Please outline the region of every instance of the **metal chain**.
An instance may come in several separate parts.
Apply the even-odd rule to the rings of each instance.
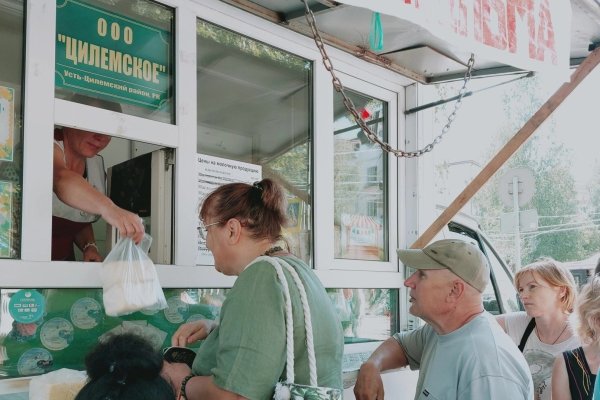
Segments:
[[[467,85],[471,78],[472,71],[474,64],[474,56],[472,53],[467,64],[467,70],[465,73],[463,85],[459,92],[453,112],[448,116],[448,120],[442,129],[441,133],[430,143],[421,149],[414,151],[407,151],[399,149],[395,149],[389,144],[381,140],[370,128],[361,117],[352,101],[346,94],[342,83],[335,73],[332,62],[326,51],[324,42],[317,28],[315,17],[306,0],[301,0],[305,6],[305,13],[308,24],[312,32],[314,40],[321,54],[322,58],[323,64],[332,77],[332,82],[336,91],[342,95],[344,105],[347,110],[352,116],[354,120],[371,142],[380,146],[383,150],[396,156],[409,158],[418,157],[430,151],[440,142],[442,138],[448,131],[455,118],[458,111],[462,104],[462,100],[466,92]]]

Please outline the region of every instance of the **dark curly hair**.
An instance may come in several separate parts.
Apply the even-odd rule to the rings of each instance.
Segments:
[[[106,340],[99,343],[84,359],[89,380],[77,395],[75,400],[174,400],[175,396],[172,388],[160,375],[163,362],[162,355],[154,349],[148,341],[138,335],[130,334],[110,335]]]

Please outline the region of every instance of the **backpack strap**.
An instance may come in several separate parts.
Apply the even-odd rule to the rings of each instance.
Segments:
[[[536,318],[532,318],[528,324],[524,332],[518,347],[521,352],[523,352],[526,343],[528,339],[536,324],[535,319]]]

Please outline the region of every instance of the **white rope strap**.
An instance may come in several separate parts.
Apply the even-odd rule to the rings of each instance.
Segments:
[[[294,348],[293,325],[293,318],[291,300],[287,280],[278,261],[272,257],[266,256],[260,256],[254,261],[265,261],[271,264],[275,269],[279,280],[283,287],[286,315],[286,347],[287,351],[286,366],[286,381],[290,383],[294,383]]]
[[[280,263],[290,272],[299,291],[304,313],[304,317],[306,336],[306,343],[308,355],[310,383],[311,386],[318,386],[317,381],[317,377],[316,360],[314,348],[313,332],[310,308],[308,302],[306,292],[303,284],[296,270],[284,260],[280,259]]]
[[[292,276],[300,294],[300,299],[302,303],[302,308],[304,311],[304,325],[306,332],[306,348],[308,352],[308,369],[310,376],[310,386],[318,386],[317,381],[317,360],[315,356],[315,344],[313,339],[312,318],[310,312],[310,307],[308,304],[308,298],[306,295],[306,290],[295,268],[290,265],[287,261],[279,259],[279,261],[289,272]]]
[[[299,291],[304,313],[307,351],[308,352],[309,370],[310,386],[318,386],[317,379],[316,358],[314,348],[314,342],[311,315],[306,293],[304,286],[296,270],[284,260],[272,257],[264,256],[259,256],[256,261],[265,261],[271,264],[277,272],[278,277],[283,286],[284,295],[286,302],[286,339],[287,359],[286,372],[287,380],[290,384],[294,382],[294,352],[293,323],[291,301],[288,284],[281,267],[281,263],[286,268],[291,275]]]

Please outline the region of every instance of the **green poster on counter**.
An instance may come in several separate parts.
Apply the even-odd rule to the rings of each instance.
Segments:
[[[56,47],[55,84],[57,88],[65,88],[75,92],[104,98],[110,101],[129,103],[151,109],[160,109],[170,97],[172,68],[171,45],[171,33],[148,24],[74,0],[59,0],[57,4],[56,21]]]
[[[223,289],[207,289],[203,290],[189,289],[165,289],[164,293],[168,301],[168,308],[159,311],[145,312],[137,312],[119,317],[108,317],[104,311],[101,289],[47,289],[26,289],[13,292],[9,289],[4,291],[0,289],[0,298],[8,301],[8,314],[0,309],[0,320],[5,321],[0,328],[0,377],[20,377],[40,374],[63,368],[83,370],[85,356],[98,342],[110,334],[133,333],[145,338],[157,351],[171,345],[171,337],[181,324],[200,319],[218,320],[221,305],[225,297]],[[194,344],[191,348],[197,348],[200,344]],[[198,292],[206,292],[201,297]]]

